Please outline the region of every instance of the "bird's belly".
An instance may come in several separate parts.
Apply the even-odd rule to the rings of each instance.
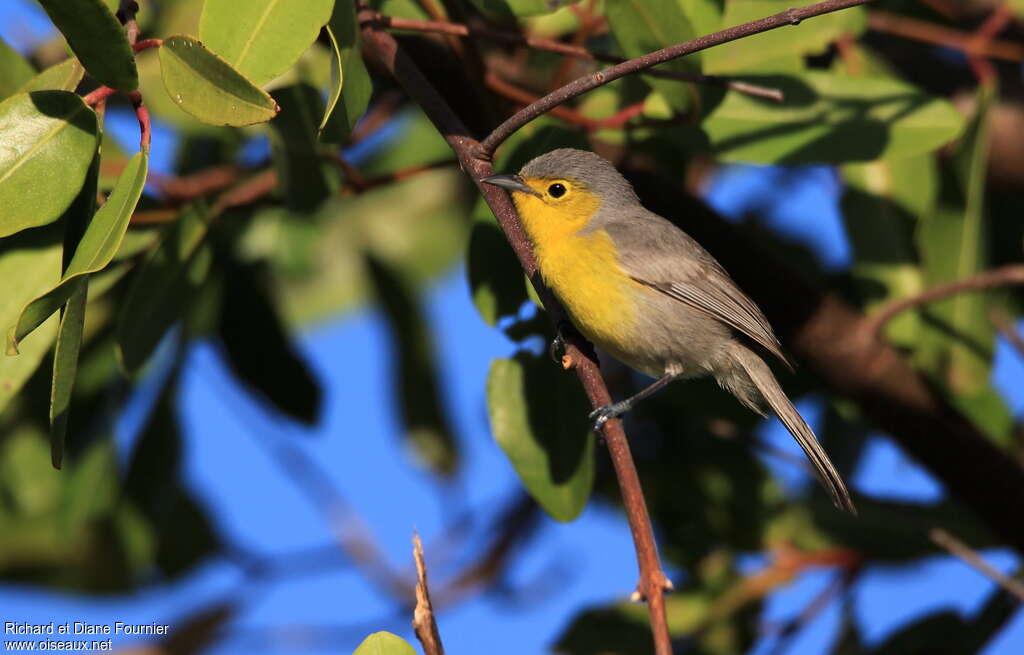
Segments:
[[[592,235],[567,237],[555,248],[537,249],[538,261],[543,278],[565,307],[575,327],[590,341],[622,362],[649,375],[660,375],[663,371],[663,363],[643,358],[636,345],[643,339],[637,332],[639,325],[637,294],[642,293],[641,286],[626,275],[620,266],[610,239],[606,234],[599,232]]]

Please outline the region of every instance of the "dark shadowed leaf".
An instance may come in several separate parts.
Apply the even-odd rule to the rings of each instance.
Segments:
[[[574,376],[561,370],[547,358],[521,353],[512,359],[499,359],[492,362],[487,384],[488,411],[495,439],[509,458],[525,487],[550,516],[560,521],[571,521],[583,510],[590,495],[594,473],[593,437],[587,421],[589,406]]]
[[[269,121],[275,116],[277,109],[273,99],[200,42],[189,36],[174,36],[164,40],[159,52],[162,76],[165,88],[172,99],[180,108],[202,121],[212,125],[242,126]]]
[[[78,366],[78,357],[82,343],[88,287],[88,278],[80,278],[73,283],[73,290],[64,307],[57,332],[50,403],[51,445],[51,460],[54,468],[61,468],[72,393]]]
[[[199,26],[199,37],[209,48],[256,85],[262,86],[291,67],[316,38],[321,28],[330,19],[334,0],[293,0],[287,3],[276,0],[247,0],[241,3],[234,0],[205,0]]]
[[[0,238],[26,228],[46,224],[58,218],[78,195],[96,150],[97,138],[96,116],[77,95],[62,91],[39,91],[28,94],[18,94],[0,103],[0,185]]]
[[[409,444],[420,459],[434,470],[445,475],[452,475],[460,464],[454,436],[439,391],[441,387],[431,334],[415,297],[411,294],[407,285],[389,265],[371,256],[366,256],[367,271],[378,302],[387,320],[394,348],[392,361],[397,399]]]
[[[319,128],[321,140],[331,143],[340,143],[345,140],[358,120],[366,110],[372,91],[372,84],[359,50],[355,16],[355,5],[347,2],[337,2],[327,29],[333,52],[331,67],[332,80],[326,107]]]
[[[205,279],[212,260],[212,251],[203,245],[212,217],[207,206],[198,202],[181,213],[176,222],[169,226],[159,245],[141,266],[120,309],[116,329],[118,359],[126,372],[134,373],[142,366],[165,333],[180,317],[195,298],[196,291]]]
[[[268,291],[268,281],[266,273],[261,266],[230,261],[225,264],[225,286],[219,328],[221,343],[232,371],[250,389],[259,393],[277,409],[291,417],[308,424],[316,423],[320,413],[322,395],[318,382],[292,344]]]
[[[322,157],[317,139],[318,121],[323,112],[323,101],[318,90],[304,83],[275,90],[272,96],[281,108],[279,114],[269,123],[272,151],[283,198],[290,209],[301,212],[311,211],[318,207],[329,194],[330,190],[324,169],[326,160]]]
[[[107,266],[119,250],[131,216],[137,204],[146,180],[148,167],[148,156],[140,152],[130,160],[106,202],[88,222],[85,232],[74,251],[73,256],[59,283],[30,302],[23,310],[17,321],[8,347],[17,347],[18,342],[60,308],[78,289],[78,282],[90,274],[100,271]]]
[[[133,52],[121,25],[107,6],[100,0],[38,0],[56,26],[63,34],[72,50],[90,75],[102,84],[124,91],[135,91],[138,86],[138,75]]]

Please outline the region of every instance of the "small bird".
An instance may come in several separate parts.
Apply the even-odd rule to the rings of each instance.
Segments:
[[[838,508],[857,513],[845,484],[809,427],[791,403],[756,348],[761,347],[789,365],[765,316],[713,257],[692,238],[669,221],[643,207],[630,183],[606,160],[591,152],[568,148],[551,151],[528,162],[517,175],[492,175],[480,181],[508,189],[534,250],[542,278],[565,307],[575,328],[594,344],[623,363],[657,380],[628,399],[596,409],[590,416],[596,430],[608,419],[627,413],[639,401],[676,380],[709,375],[747,407],[764,416],[764,405],[770,406],[800,445]]]

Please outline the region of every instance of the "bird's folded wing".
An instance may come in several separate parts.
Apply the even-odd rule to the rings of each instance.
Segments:
[[[781,346],[765,316],[753,301],[737,287],[735,283],[718,262],[693,239],[673,226],[671,230],[644,230],[641,226],[648,222],[668,222],[663,218],[645,211],[646,216],[630,225],[616,224],[604,226],[615,242],[623,268],[635,280],[720,321],[764,347],[792,369],[791,364],[782,351]]]

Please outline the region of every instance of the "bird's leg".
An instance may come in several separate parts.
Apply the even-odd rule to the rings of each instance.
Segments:
[[[618,402],[600,407],[590,413],[588,418],[592,421],[592,428],[594,432],[599,432],[603,424],[609,419],[619,417],[633,409],[640,401],[650,396],[680,377],[680,373],[668,373],[659,378],[645,388],[630,397]]]

